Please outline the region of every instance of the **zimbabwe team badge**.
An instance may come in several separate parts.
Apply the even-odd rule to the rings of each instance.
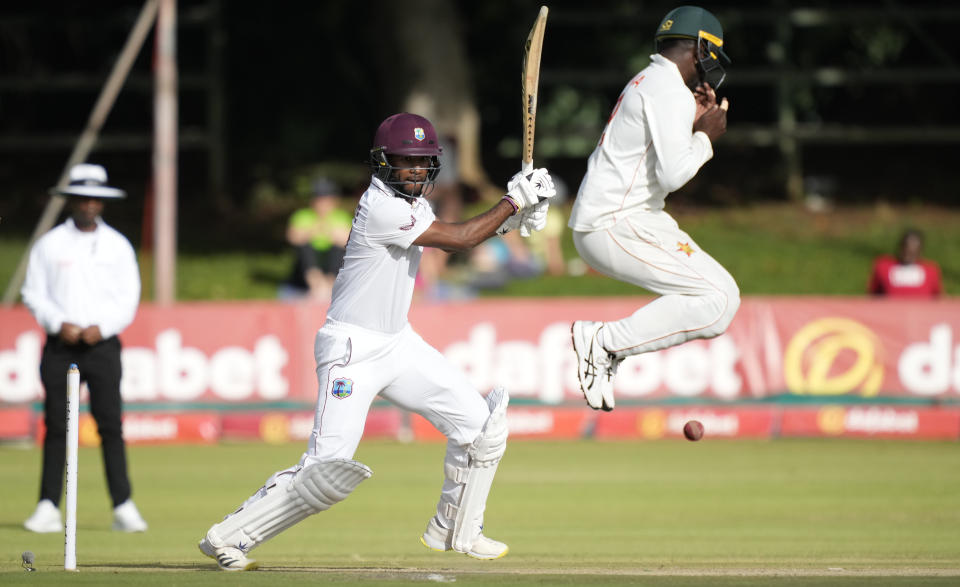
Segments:
[[[344,399],[352,395],[352,390],[353,382],[351,379],[343,378],[334,380],[331,393],[335,398]]]

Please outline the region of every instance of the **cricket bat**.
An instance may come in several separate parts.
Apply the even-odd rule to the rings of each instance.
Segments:
[[[533,155],[537,106],[537,101],[542,47],[548,11],[548,6],[542,6],[525,43],[522,72],[523,114],[523,142],[521,170],[525,173],[531,172],[533,168]]]

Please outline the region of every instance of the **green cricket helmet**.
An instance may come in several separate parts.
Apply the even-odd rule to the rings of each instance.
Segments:
[[[661,22],[655,35],[655,43],[672,38],[683,38],[699,40],[701,50],[698,53],[699,64],[702,70],[704,81],[716,90],[725,78],[724,64],[730,65],[731,61],[723,50],[723,32],[721,24],[715,16],[705,9],[695,6],[680,6],[670,11]]]

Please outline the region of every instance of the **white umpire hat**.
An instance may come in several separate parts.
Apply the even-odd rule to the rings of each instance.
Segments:
[[[69,183],[65,188],[53,187],[51,192],[63,195],[100,198],[118,199],[127,197],[125,191],[107,185],[107,173],[104,167],[97,164],[82,163],[73,166],[70,171],[69,178]]]

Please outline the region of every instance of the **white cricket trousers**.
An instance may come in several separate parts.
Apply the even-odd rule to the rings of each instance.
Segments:
[[[456,368],[438,351],[428,344],[408,324],[397,334],[381,333],[328,319],[316,335],[314,347],[318,388],[314,425],[306,450],[297,465],[274,474],[243,506],[249,505],[275,487],[286,485],[300,469],[317,462],[339,458],[352,459],[363,433],[367,414],[374,399],[379,395],[401,408],[421,415],[448,438],[445,464],[455,467],[467,467],[468,461],[467,448],[479,435],[490,414],[488,405],[463,372]],[[447,479],[442,487],[438,513],[448,528],[453,523],[442,515],[444,502],[458,504],[463,486]]]
[[[657,299],[641,307],[629,317],[606,323],[601,332],[603,347],[618,358],[664,349],[693,339],[714,337],[724,332],[734,317],[740,302],[739,290],[733,277],[714,259],[699,247],[668,213],[662,211],[654,213],[637,213],[620,219],[609,229],[591,232],[574,232],[573,239],[580,256],[594,269],[612,278],[635,285],[660,295]]]

